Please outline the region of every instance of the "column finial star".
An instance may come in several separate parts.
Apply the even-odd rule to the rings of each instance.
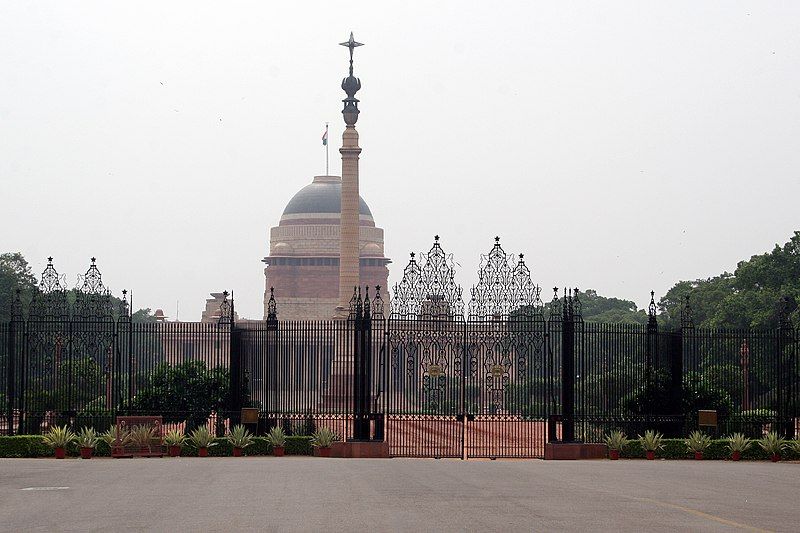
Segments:
[[[356,47],[363,46],[363,43],[358,42],[354,40],[353,32],[350,33],[349,40],[338,44],[349,48],[350,56],[350,75],[353,76],[353,52]]]

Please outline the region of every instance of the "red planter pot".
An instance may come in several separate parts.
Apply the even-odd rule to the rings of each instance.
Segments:
[[[330,457],[331,453],[331,448],[329,447],[320,447],[316,450],[318,450],[318,456],[323,457]]]
[[[646,451],[646,456],[647,460],[654,460],[655,458],[655,451]]]
[[[208,448],[206,447],[202,447],[198,449],[198,456],[201,457],[208,457]]]
[[[273,448],[273,455],[277,457],[283,457],[285,454],[285,448],[282,446],[277,446]]]
[[[80,450],[80,454],[82,459],[90,459],[92,458],[93,448],[87,447],[81,447]]]
[[[66,454],[65,448],[61,448],[59,447],[54,450],[56,460],[57,459],[63,459],[65,458]]]
[[[782,457],[778,454],[773,454],[771,457],[771,462],[779,462],[781,458]]]
[[[609,459],[614,460],[618,460],[620,456],[620,451],[618,450],[609,450]]]
[[[737,451],[733,451],[731,455],[731,460],[735,461],[739,461],[741,458],[741,452]]]
[[[180,456],[181,451],[181,447],[176,445],[171,445],[168,450],[170,458],[171,457],[176,457]]]
[[[695,451],[697,452],[694,452],[694,456],[695,460],[702,460],[703,458],[703,452],[699,451]]]
[[[233,456],[236,457],[241,457],[242,455],[242,448],[234,447],[233,450]]]

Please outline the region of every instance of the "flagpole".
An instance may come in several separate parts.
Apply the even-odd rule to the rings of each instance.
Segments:
[[[326,141],[325,145],[326,153],[326,176],[330,175],[329,174],[329,140],[327,136],[328,132],[328,124],[326,121]]]

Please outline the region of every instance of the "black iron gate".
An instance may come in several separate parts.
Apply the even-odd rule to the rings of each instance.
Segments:
[[[482,260],[479,283],[472,288],[469,308],[466,318],[461,289],[455,282],[453,259],[443,251],[436,236],[433,246],[418,263],[413,253],[402,280],[396,287],[386,334],[387,365],[385,411],[390,454],[403,456],[465,457],[540,457],[544,455],[547,416],[550,408],[548,394],[553,388],[548,370],[549,334],[538,287],[532,284],[529,271],[521,255],[516,263],[503,251],[497,238],[493,248]]]
[[[497,242],[482,260],[478,283],[471,288],[469,306],[463,304],[461,288],[455,283],[453,262],[436,241],[419,263],[413,255],[392,298],[392,312],[384,319],[384,303],[379,292],[355,291],[350,316],[330,321],[278,321],[274,297],[270,299],[266,321],[235,321],[232,300],[223,295],[218,318],[204,323],[133,322],[124,290],[122,301],[113,301],[93,262],[71,299],[50,261],[24,318],[19,294],[12,305],[12,321],[0,325],[0,433],[36,433],[59,423],[104,429],[121,412],[164,416],[169,423],[210,426],[220,435],[240,420],[241,407],[261,408],[260,432],[277,423],[293,434],[308,434],[316,427],[327,426],[346,439],[387,440],[391,455],[439,457],[541,457],[549,440],[597,442],[611,429],[621,429],[632,437],[650,428],[678,438],[697,427],[697,410],[717,410],[720,436],[740,430],[755,438],[772,429],[792,439],[800,423],[800,336],[788,323],[784,304],[778,330],[720,330],[695,328],[688,300],[682,312],[680,329],[659,330],[653,293],[647,318],[637,324],[583,323],[577,289],[556,293],[546,307],[523,259],[508,257]],[[196,394],[183,394],[184,386],[208,392],[200,404]]]
[[[541,313],[516,317],[512,320],[455,320],[450,317],[426,317],[415,320],[390,318],[386,333],[389,363],[386,405],[387,431],[391,454],[401,456],[460,457],[539,457],[543,455],[546,432],[548,376],[547,365],[548,331]]]

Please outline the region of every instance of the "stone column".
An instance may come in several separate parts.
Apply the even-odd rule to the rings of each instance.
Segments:
[[[359,272],[360,268],[359,259],[359,230],[360,226],[359,213],[359,156],[362,150],[358,145],[358,133],[354,125],[347,125],[343,135],[343,142],[340,151],[342,158],[341,214],[340,227],[339,297],[338,314],[347,314],[354,287],[359,286]]]

